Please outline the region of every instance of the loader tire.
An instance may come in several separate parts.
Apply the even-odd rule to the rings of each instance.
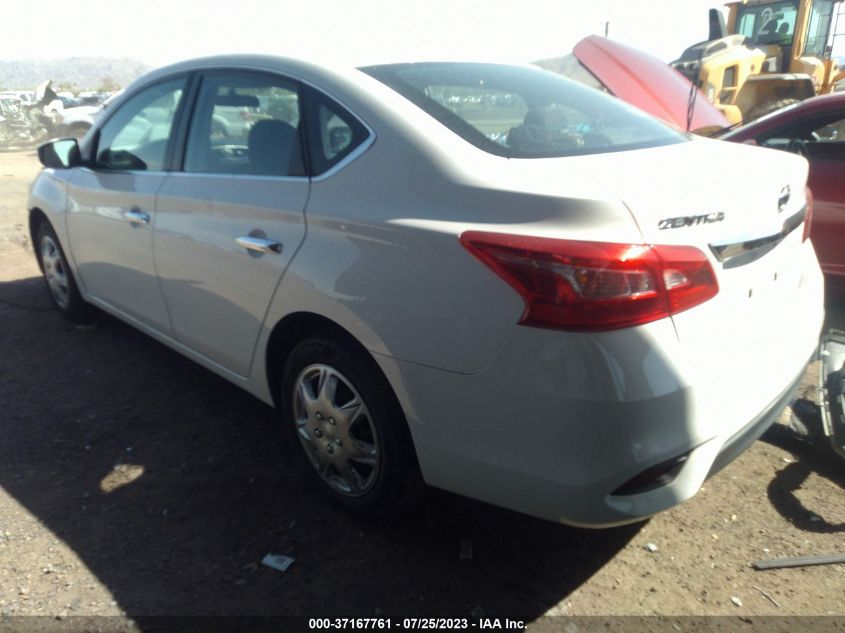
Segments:
[[[793,98],[788,98],[786,99],[777,99],[768,101],[751,109],[749,113],[745,118],[743,122],[747,123],[751,121],[762,117],[777,111],[785,107],[798,103],[800,100]]]

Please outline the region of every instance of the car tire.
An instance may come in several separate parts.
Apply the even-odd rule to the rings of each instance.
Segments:
[[[39,226],[36,232],[36,242],[34,246],[39,265],[43,273],[45,283],[51,299],[56,307],[64,317],[74,321],[82,321],[91,316],[90,305],[83,300],[58,238],[53,228],[47,221],[43,221]]]
[[[296,450],[317,487],[346,509],[361,514],[381,512],[391,513],[410,507],[425,490],[405,417],[395,395],[373,359],[333,333],[325,333],[304,340],[292,350],[286,362],[281,385],[281,405],[285,424],[294,439]]]

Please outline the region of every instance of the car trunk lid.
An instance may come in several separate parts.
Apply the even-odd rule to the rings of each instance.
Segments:
[[[793,301],[804,267],[802,234],[808,166],[805,160],[782,152],[706,139],[695,140],[636,151],[550,159],[509,161],[512,180],[538,194],[592,200],[621,201],[627,207],[644,244],[695,246],[709,257],[720,288],[717,296],[687,312],[709,316],[714,326],[736,332],[728,338],[775,336],[764,327],[774,321],[766,312]],[[711,329],[685,313],[674,317],[679,339],[702,342],[702,335]],[[598,226],[592,234],[583,233],[575,239],[610,241]],[[561,227],[560,237],[568,238],[566,227]]]

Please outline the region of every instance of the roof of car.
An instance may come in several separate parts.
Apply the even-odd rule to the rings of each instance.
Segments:
[[[331,69],[341,70],[341,66],[324,60],[320,61],[261,54],[227,54],[190,59],[178,62],[156,69],[145,75],[140,79],[151,79],[176,73],[210,68],[231,67],[282,68],[294,73],[298,70],[305,74],[324,72]]]
[[[815,96],[777,111],[728,131],[722,138],[727,139],[743,140],[766,130],[771,127],[775,127],[785,122],[832,109],[845,109],[845,90],[824,95]]]

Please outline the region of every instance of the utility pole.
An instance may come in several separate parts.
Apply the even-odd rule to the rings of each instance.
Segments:
[[[604,36],[607,38],[609,34],[609,29],[610,21],[608,20],[604,22],[605,27],[604,30]]]

